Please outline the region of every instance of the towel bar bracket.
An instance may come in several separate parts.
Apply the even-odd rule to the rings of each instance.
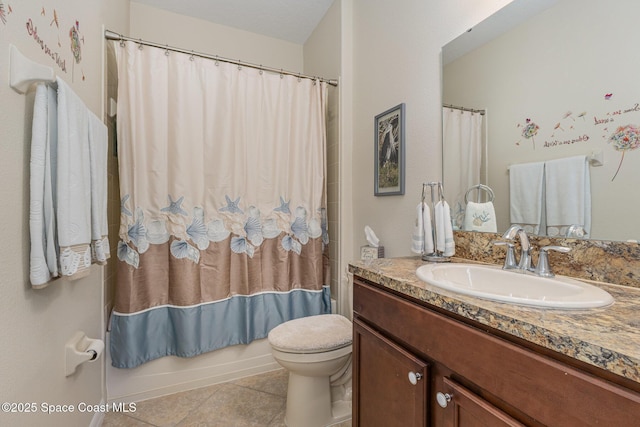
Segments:
[[[38,63],[29,59],[25,56],[12,44],[10,46],[10,87],[20,94],[26,93],[32,84],[39,82],[55,82],[55,75],[52,68]]]

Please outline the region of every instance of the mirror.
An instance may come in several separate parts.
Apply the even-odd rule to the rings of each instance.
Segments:
[[[640,14],[640,2],[620,0],[515,0],[443,48],[443,104],[484,111],[479,152],[479,184],[486,184],[496,193],[493,203],[498,232],[504,232],[510,225],[509,167],[523,163],[542,162],[582,155],[595,158],[590,164],[591,230],[586,237],[603,240],[640,240],[640,223],[633,220],[640,208],[640,139],[640,96],[640,53],[633,47],[640,36],[637,18]],[[443,181],[446,195],[452,205],[463,197],[468,185],[457,187],[462,172],[467,173],[468,167],[460,164],[461,153],[469,150],[457,148],[448,142],[443,145]],[[564,178],[546,184],[561,187],[568,185]]]

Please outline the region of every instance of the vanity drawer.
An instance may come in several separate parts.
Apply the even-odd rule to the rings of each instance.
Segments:
[[[617,426],[636,425],[640,419],[640,394],[491,334],[480,326],[473,327],[369,284],[357,277],[354,281],[354,311],[357,316],[428,360],[441,364],[455,373],[455,379],[495,405],[516,414],[535,420],[532,424],[564,427],[598,425]]]

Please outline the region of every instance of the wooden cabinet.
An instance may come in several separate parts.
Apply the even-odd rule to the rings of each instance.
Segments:
[[[447,313],[390,291],[357,277],[354,283],[354,426],[368,427],[375,426],[548,426],[567,427],[640,425],[640,393],[604,378],[555,358],[498,335],[471,321],[453,318]],[[414,387],[408,379],[409,372],[419,372],[422,376]]]
[[[443,418],[446,426],[465,427],[520,427],[524,425],[477,395],[449,378],[445,377],[443,381],[444,386],[442,390],[436,393],[436,399],[440,407],[443,408]]]
[[[353,414],[353,425],[372,427],[425,427],[427,418],[427,386],[429,381],[428,364],[423,361],[361,322],[354,319],[354,334],[353,357],[355,369],[353,373],[354,389],[354,400],[358,402],[357,409]]]

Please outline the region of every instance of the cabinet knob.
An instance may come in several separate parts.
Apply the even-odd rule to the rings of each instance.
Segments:
[[[448,404],[452,399],[452,395],[448,393],[446,393],[438,392],[436,395],[436,399],[438,404],[443,408],[446,408]]]
[[[411,371],[411,372],[408,373],[408,377],[411,384],[413,385],[417,385],[417,382],[423,378],[422,374]]]

